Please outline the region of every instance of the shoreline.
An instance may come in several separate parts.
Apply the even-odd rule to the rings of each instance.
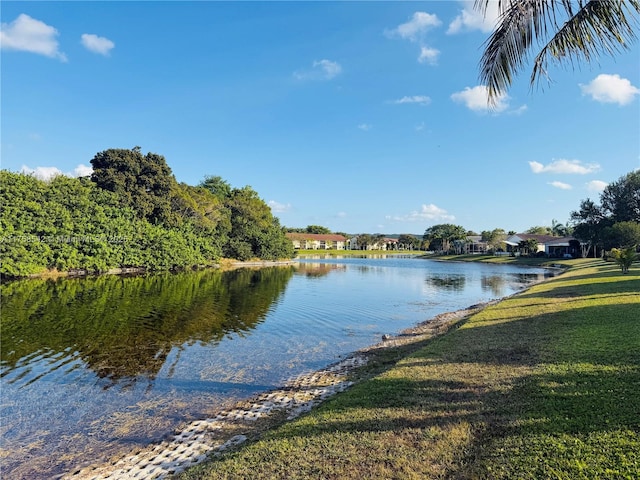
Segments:
[[[236,402],[231,408],[219,411],[214,417],[190,422],[181,429],[170,434],[161,442],[138,448],[128,454],[94,465],[80,467],[58,477],[64,480],[112,480],[129,478],[142,479],[160,479],[183,472],[190,467],[201,463],[211,456],[217,456],[237,447],[249,440],[255,440],[266,431],[272,429],[309,411],[334,395],[345,390],[369,377],[363,368],[381,362],[383,354],[395,350],[399,354],[406,355],[422,347],[424,343],[447,332],[463,321],[487,307],[499,303],[502,298],[450,312],[444,312],[403,330],[396,335],[384,335],[380,342],[350,353],[340,360],[318,370],[301,374],[288,381],[281,387]]]

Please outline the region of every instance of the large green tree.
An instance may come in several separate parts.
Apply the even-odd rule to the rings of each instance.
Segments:
[[[225,256],[242,260],[248,260],[252,258],[259,258],[269,260],[274,260],[282,258],[289,258],[293,256],[293,246],[290,240],[286,238],[285,231],[280,225],[278,219],[273,216],[270,208],[251,187],[247,186],[239,189],[233,189],[228,204],[231,214],[231,225],[230,240],[224,249]]]
[[[507,235],[504,229],[498,228],[490,231],[481,231],[481,240],[486,243],[489,248],[494,251],[504,247],[503,242],[506,239]]]
[[[487,85],[490,103],[494,102],[507,91],[514,79],[527,65],[531,56],[535,54],[530,81],[532,87],[542,77],[547,76],[548,64],[553,63],[567,63],[573,66],[583,61],[588,63],[593,61],[603,54],[612,55],[629,48],[629,44],[636,39],[635,29],[639,25],[637,16],[640,11],[640,0],[476,0],[475,7],[485,15],[489,4],[497,1],[500,14],[496,27],[486,43],[480,64],[480,77],[483,84]]]
[[[581,202],[579,210],[571,212],[571,220],[574,224],[573,236],[594,248],[593,253],[596,257],[596,246],[602,250],[614,247],[627,246],[634,243],[636,225],[640,224],[640,171],[636,170],[621,177],[607,186],[600,195],[601,205],[596,204],[593,200],[587,199]],[[588,255],[583,252],[583,257]]]
[[[607,185],[601,194],[601,205],[604,212],[614,223],[631,221],[636,222],[640,222],[640,170],[636,170]]]
[[[117,194],[124,206],[132,208],[140,218],[146,219],[153,223],[175,223],[178,219],[172,215],[170,196],[177,183],[163,156],[153,153],[142,154],[139,146],[132,149],[110,149],[97,153],[91,161],[93,171],[91,178],[100,188],[111,191]]]
[[[459,225],[447,224],[438,224],[426,229],[423,238],[424,241],[429,243],[431,251],[437,248],[446,253],[450,251],[452,243],[456,240],[464,240],[467,236],[467,232],[465,228]]]

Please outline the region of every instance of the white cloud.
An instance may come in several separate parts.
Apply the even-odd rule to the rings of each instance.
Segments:
[[[342,212],[339,212],[335,215],[339,218],[346,218],[348,216],[346,212],[340,211]]]
[[[318,61],[314,61],[310,69],[294,72],[294,77],[299,80],[330,80],[336,77],[342,72],[342,68],[340,64],[326,59],[323,59]]]
[[[360,124],[359,124],[357,128],[364,131],[369,131],[372,127],[372,125],[364,123]]]
[[[500,14],[499,6],[499,2],[493,1],[487,3],[486,16],[474,8],[474,0],[460,2],[464,5],[458,16],[451,22],[447,30],[447,34],[454,34],[467,31],[479,30],[484,33],[488,33],[492,31],[496,25]]]
[[[553,187],[565,190],[571,190],[573,187],[569,184],[558,181],[552,181],[554,182],[549,182],[549,185],[553,186]]]
[[[93,170],[91,166],[87,166],[83,164],[79,164],[74,170],[72,175],[69,176],[79,177],[90,176],[93,172]]]
[[[606,74],[600,74],[587,85],[579,84],[583,95],[589,95],[594,100],[603,103],[616,103],[622,106],[627,104],[633,101],[635,96],[640,94],[640,89],[632,85],[628,79],[622,78],[617,74],[612,75]]]
[[[512,115],[520,115],[524,113],[528,110],[528,106],[525,104],[523,104],[523,105],[515,109],[508,111],[507,114]]]
[[[597,192],[601,192],[607,187],[608,183],[603,181],[598,180],[594,180],[586,183],[586,186],[589,191]]]
[[[406,215],[396,216],[387,216],[386,218],[390,220],[405,222],[426,221],[452,221],[456,218],[445,210],[433,204],[423,204],[419,211],[414,211]]]
[[[291,204],[283,204],[273,200],[267,202],[273,213],[282,213],[290,210],[291,208]]]
[[[62,171],[55,167],[36,167],[34,170],[25,165],[23,165],[20,170],[20,173],[27,175],[31,175],[41,180],[48,181],[56,176],[63,175]]]
[[[82,45],[90,51],[106,56],[108,56],[110,52],[115,46],[114,42],[104,37],[102,37],[92,34],[82,34],[81,39]]]
[[[467,87],[462,91],[451,94],[451,99],[455,102],[463,104],[471,110],[479,112],[487,112],[492,111],[498,113],[508,109],[508,101],[509,97],[505,94],[499,95],[496,99],[495,103],[492,107],[488,101],[488,88],[484,85],[479,85],[474,87]]]
[[[39,167],[31,168],[25,165],[21,166],[20,173],[27,175],[31,175],[43,181],[49,181],[53,178],[60,175],[71,177],[82,177],[91,175],[93,171],[91,167],[80,164],[71,172],[65,173],[56,167]]]
[[[554,160],[546,166],[536,161],[530,161],[529,164],[532,172],[537,174],[542,173],[567,174],[578,174],[582,175],[592,173],[598,171],[601,167],[597,164],[592,164],[584,165],[578,160],[557,159],[559,160]]]
[[[20,14],[12,23],[2,23],[0,33],[0,44],[2,49],[25,51],[42,55],[58,59],[66,63],[67,59],[65,54],[59,51],[58,41],[56,39],[58,32],[54,27],[48,25],[25,14]]]
[[[394,29],[385,31],[385,35],[388,37],[399,37],[414,42],[416,42],[421,39],[428,30],[434,27],[440,26],[442,23],[435,14],[431,14],[424,12],[415,12],[409,21],[400,25]]]
[[[422,95],[416,95],[412,96],[405,96],[397,100],[395,100],[391,103],[398,104],[417,104],[423,106],[428,106],[431,102],[430,97]]]
[[[425,46],[421,46],[421,52],[418,58],[418,63],[425,63],[431,65],[436,65],[440,51],[436,49]]]

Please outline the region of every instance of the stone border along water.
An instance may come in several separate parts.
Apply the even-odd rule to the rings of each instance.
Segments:
[[[453,312],[443,313],[395,336],[384,335],[381,343],[362,349],[339,362],[317,371],[300,375],[285,384],[282,388],[264,393],[250,399],[239,402],[234,409],[221,411],[216,417],[191,422],[181,431],[162,442],[139,450],[121,459],[104,464],[86,467],[60,477],[64,480],[158,480],[184,471],[189,467],[202,462],[210,455],[218,455],[245,442],[249,435],[255,434],[259,429],[256,421],[269,419],[279,415],[286,415],[286,420],[294,419],[330,397],[351,387],[354,383],[348,380],[348,375],[356,369],[367,364],[370,359],[366,352],[399,346],[433,337],[446,332],[456,321],[479,311],[496,300]]]
[[[253,399],[241,402],[236,408],[221,412],[214,418],[191,422],[187,427],[167,440],[105,465],[88,467],[63,476],[62,479],[75,480],[139,479],[154,480],[184,471],[190,466],[200,463],[209,455],[219,454],[246,441],[248,436],[237,432],[246,431],[247,425],[284,411],[287,420],[293,419],[308,411],[327,398],[350,387],[354,383],[346,379],[350,371],[367,364],[367,356],[360,354],[356,354],[317,372],[299,375],[280,389],[261,394]]]

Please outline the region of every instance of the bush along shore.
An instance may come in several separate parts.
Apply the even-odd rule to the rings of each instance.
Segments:
[[[354,385],[305,414],[261,433],[246,436],[241,446],[229,445],[224,455],[215,455],[180,474],[179,479],[255,479],[268,478],[387,479],[464,478],[497,479],[585,478],[640,479],[640,359],[640,269],[634,267],[624,276],[616,265],[599,260],[583,259],[566,262],[572,266],[562,275],[536,285],[516,295],[441,324],[442,335],[404,335],[405,342],[379,352],[351,374]]]

